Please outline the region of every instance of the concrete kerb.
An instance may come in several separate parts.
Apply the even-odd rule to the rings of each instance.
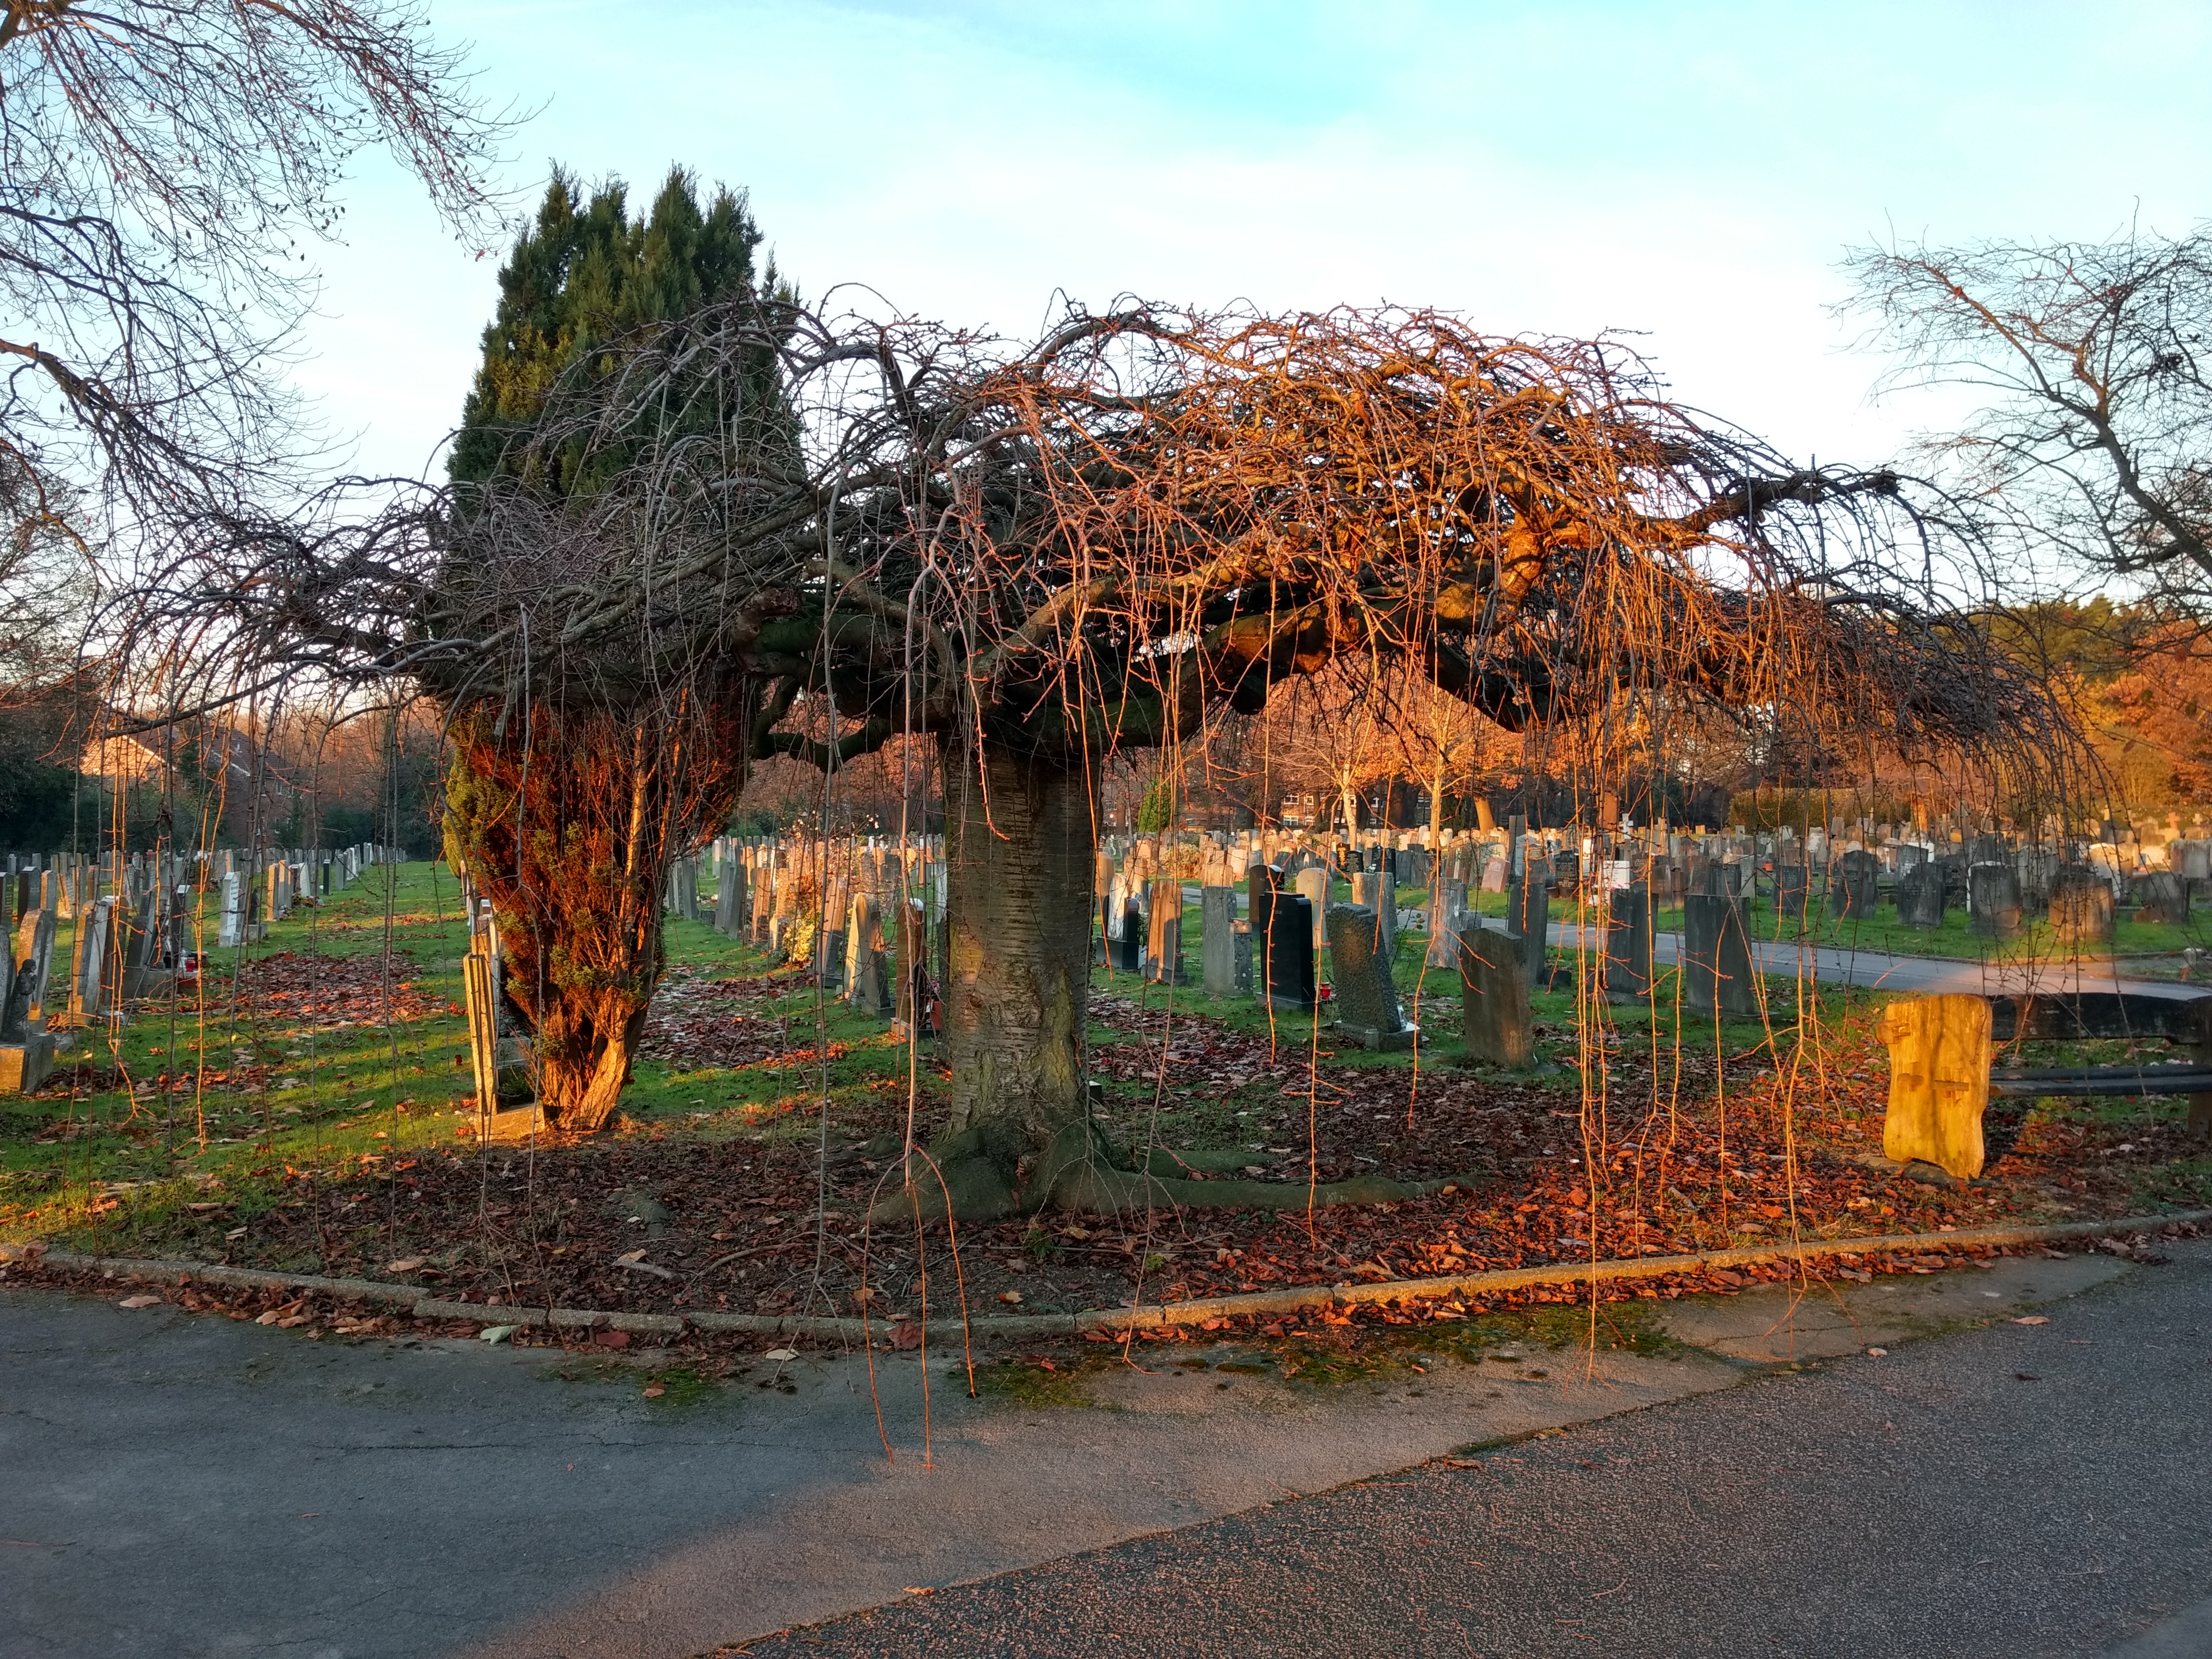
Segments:
[[[1146,1330],[1326,1308],[1462,1300],[1516,1290],[1653,1278],[1774,1262],[2005,1247],[2150,1232],[2212,1221],[2212,1208],[2166,1214],[2038,1225],[1989,1227],[1932,1234],[1900,1234],[1734,1248],[1710,1252],[1498,1270],[1368,1283],[1342,1283],[1063,1315],[1016,1315],[930,1320],[922,1326],[927,1336],[1012,1340]],[[241,1287],[317,1291],[403,1305],[417,1319],[674,1336],[689,1328],[708,1334],[851,1340],[891,1328],[890,1322],[838,1316],[750,1315],[706,1311],[674,1315],[475,1304],[424,1297],[419,1287],[207,1264],[44,1252],[40,1259],[58,1266],[146,1279],[185,1279]]]

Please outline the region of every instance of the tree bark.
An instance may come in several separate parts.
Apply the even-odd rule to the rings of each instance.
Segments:
[[[668,862],[723,819],[742,787],[745,769],[742,720],[653,714],[625,721],[538,706],[500,732],[483,716],[456,721],[447,794],[447,855],[491,903],[499,927],[506,989],[532,1029],[538,1100],[551,1135],[566,1139],[594,1133],[612,1121],[664,963],[661,902]]]
[[[1020,753],[988,743],[980,761],[969,744],[946,744],[945,787],[950,938],[948,982],[943,989],[945,1054],[952,1073],[952,1111],[933,1152],[938,1174],[918,1166],[913,1178],[923,1209],[976,1220],[1034,1208],[1057,1197],[1072,1197],[1082,1168],[1104,1150],[1087,1110],[1085,1034],[1096,850],[1094,771],[1085,761]]]

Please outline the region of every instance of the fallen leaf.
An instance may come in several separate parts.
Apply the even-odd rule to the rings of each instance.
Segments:
[[[629,1265],[641,1261],[646,1255],[645,1249],[638,1249],[617,1255],[615,1259],[617,1265]]]
[[[393,1274],[411,1273],[425,1266],[427,1259],[421,1257],[411,1257],[394,1261],[386,1264],[385,1271]]]
[[[890,1327],[890,1346],[896,1351],[908,1351],[921,1346],[925,1334],[921,1326],[911,1322],[902,1322]]]
[[[226,1231],[225,1237],[226,1242],[234,1242],[246,1237],[247,1229],[245,1225]]]
[[[596,1345],[612,1349],[623,1349],[629,1346],[630,1339],[629,1333],[618,1330],[599,1331],[594,1339]]]
[[[665,1393],[665,1388],[659,1382],[653,1382],[644,1388],[641,1392],[644,1398],[652,1399],[662,1397]]]
[[[1018,1304],[1024,1300],[1022,1294],[1018,1290],[1010,1289],[1000,1292],[999,1299],[1003,1303],[1010,1304]]]
[[[486,1327],[477,1333],[479,1340],[490,1344],[499,1344],[507,1342],[518,1328],[511,1324]]]
[[[289,1329],[295,1328],[313,1322],[313,1316],[306,1314],[300,1314],[281,1318],[276,1322],[278,1328]]]
[[[766,1360],[779,1363],[793,1361],[799,1358],[798,1351],[787,1347],[781,1347],[767,1352],[763,1357]]]
[[[271,1310],[259,1316],[253,1322],[262,1326],[274,1326],[284,1316],[277,1310]]]
[[[1887,1356],[1887,1349],[1880,1347],[1869,1347],[1864,1351],[1870,1357],[1881,1358]]]
[[[155,1295],[140,1294],[122,1299],[117,1304],[118,1307],[135,1310],[161,1304],[163,1298]]]
[[[934,1594],[934,1588],[928,1586],[908,1586],[902,1588],[905,1594],[915,1595],[927,1595]]]
[[[2049,1322],[2047,1316],[2037,1316],[2014,1317],[2010,1322],[2024,1326],[2040,1326]]]
[[[2033,1382],[2041,1380],[2039,1375],[2020,1372],[2014,1372],[2014,1379],[2025,1382]]]

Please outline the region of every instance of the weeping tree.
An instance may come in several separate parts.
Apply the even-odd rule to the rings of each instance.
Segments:
[[[1085,1031],[1100,762],[1118,749],[1194,744],[1222,713],[1260,710],[1277,686],[1352,656],[1401,662],[1506,728],[1582,726],[1589,753],[1647,749],[1656,711],[1715,708],[1756,723],[1796,709],[1902,750],[1998,756],[2032,769],[2071,750],[2061,717],[1929,579],[1915,589],[1900,569],[1932,570],[1946,530],[1935,503],[1892,473],[1795,469],[1757,443],[1673,408],[1644,364],[1608,343],[1487,338],[1432,313],[1221,319],[1138,313],[1073,319],[1036,348],[994,362],[940,338],[881,355],[891,392],[862,447],[890,477],[844,503],[838,603],[896,620],[900,661],[845,684],[836,660],[816,663],[860,742],[876,728],[933,730],[943,742],[950,877],[950,982],[945,988],[951,1111],[896,1206],[986,1218],[1027,1210],[1296,1202],[1279,1185],[1180,1177],[1183,1162],[1115,1146],[1088,1107]],[[1314,1201],[1396,1196],[1405,1189],[1375,1180],[1312,1193]]]

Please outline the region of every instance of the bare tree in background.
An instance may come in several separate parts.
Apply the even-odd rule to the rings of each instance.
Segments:
[[[2212,604],[2212,235],[2201,229],[2180,239],[2136,232],[2108,241],[1983,242],[1948,248],[1858,249],[1845,262],[1857,293],[1845,308],[1875,319],[1869,343],[1898,356],[1884,389],[1962,387],[1987,398],[1955,431],[1934,433],[1924,442],[2021,532],[2043,579],[2119,579],[2203,619]]]
[[[0,329],[0,465],[13,523],[51,523],[70,508],[67,489],[139,521],[293,483],[305,426],[283,374],[285,346],[313,295],[306,245],[337,235],[344,211],[335,196],[349,161],[372,146],[390,150],[422,182],[440,215],[464,237],[482,240],[495,217],[484,180],[507,125],[481,112],[456,52],[433,41],[423,6],[395,0],[8,0],[0,14],[0,289],[9,315]]]

